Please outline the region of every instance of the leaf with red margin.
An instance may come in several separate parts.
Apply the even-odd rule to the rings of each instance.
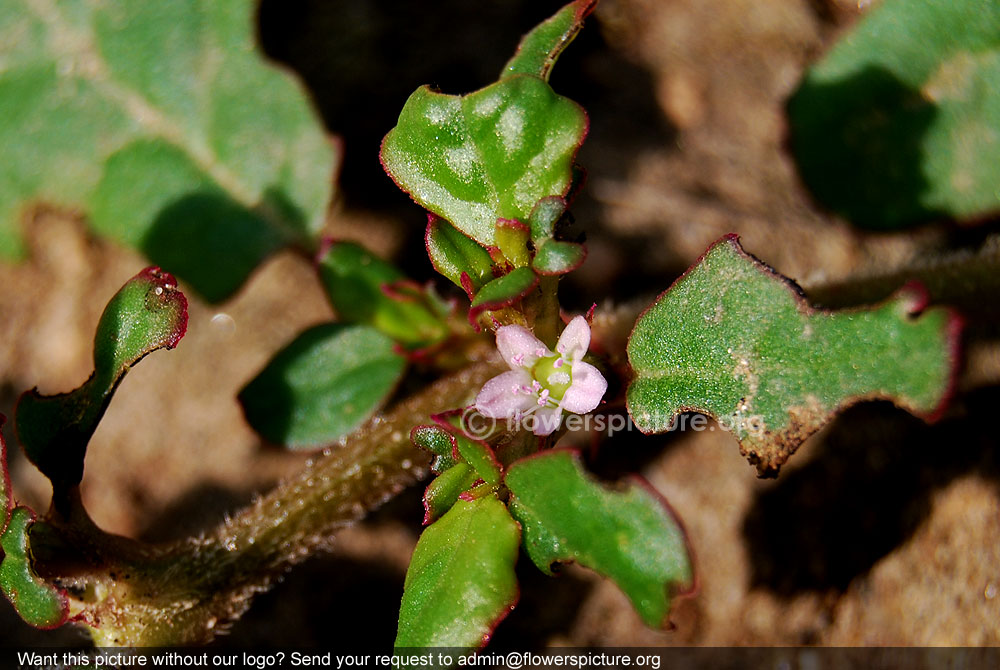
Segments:
[[[582,244],[549,239],[542,243],[538,249],[532,263],[532,268],[541,275],[562,275],[577,269],[586,258],[586,249]]]
[[[554,237],[557,223],[566,211],[568,206],[566,199],[559,197],[548,197],[540,200],[536,203],[529,217],[528,222],[532,240],[538,243]]]
[[[494,490],[501,480],[501,466],[492,449],[486,442],[469,436],[463,424],[463,410],[453,410],[431,416],[436,425],[420,425],[411,429],[411,442],[435,455],[430,469],[438,475],[426,488],[423,501],[425,510],[424,525],[429,524],[448,511],[458,498],[478,482],[483,482],[488,491]]]
[[[425,237],[425,243],[428,255],[435,270],[447,278],[472,296],[477,291],[484,285],[493,279],[492,260],[486,249],[443,219],[429,213]],[[463,282],[463,275],[468,278],[468,282]]]
[[[473,487],[480,479],[478,474],[472,466],[466,463],[456,463],[455,465],[439,475],[427,486],[423,498],[425,513],[423,524],[427,525],[437,520],[449,510],[464,492]]]
[[[28,458],[52,481],[54,494],[58,495],[68,487],[78,484],[81,480],[87,445],[121,380],[130,368],[151,352],[161,348],[172,349],[185,334],[188,319],[186,298],[177,288],[176,278],[154,266],[142,271],[124,285],[109,302],[100,319],[94,339],[94,373],[83,385],[71,392],[50,396],[39,395],[36,388],[21,395],[15,410],[15,430]]]
[[[529,74],[548,80],[551,70],[557,59],[582,28],[584,20],[593,10],[598,0],[577,0],[565,6],[549,19],[536,27],[522,38],[515,54],[505,66],[501,78],[517,74]]]
[[[406,575],[395,649],[439,647],[479,649],[488,642],[496,626],[514,607],[518,599],[518,587],[514,569],[521,535],[518,523],[512,519],[505,505],[491,495],[473,501],[459,500],[442,518],[424,530],[415,549]]]
[[[49,584],[37,576],[31,566],[27,532],[35,517],[34,512],[25,506],[15,508],[7,463],[7,451],[2,432],[6,417],[0,413],[0,503],[3,507],[0,528],[0,547],[3,551],[3,558],[0,564],[0,589],[24,621],[35,627],[49,629],[62,625],[68,618],[68,600],[65,592]]]
[[[425,86],[416,90],[405,103],[396,126],[384,138],[379,155],[387,174],[421,206],[451,222],[456,228],[484,246],[494,246],[497,219],[526,221],[537,201],[548,196],[567,196],[574,182],[574,158],[588,131],[587,114],[574,102],[555,93],[545,79],[555,59],[576,32],[591,3],[577,2],[560,11],[552,20],[556,23],[544,23],[522,43],[522,52],[512,60],[513,68],[506,70],[498,82],[464,96],[444,95]]]
[[[0,569],[0,588],[25,622],[37,628],[48,629],[59,627],[67,621],[69,610],[68,600],[65,592],[38,577],[33,570],[28,545],[28,530],[35,519],[35,513],[25,507],[17,507],[12,512],[7,526],[0,538],[0,545],[4,553]]]
[[[810,307],[795,284],[744,251],[735,235],[727,235],[710,247],[705,255],[639,317],[628,343],[628,356],[636,375],[627,392],[627,405],[633,420],[644,433],[669,431],[675,413],[692,410],[713,416],[736,435],[742,451],[763,475],[775,473],[800,444],[845,407],[867,399],[885,399],[931,421],[941,412],[954,384],[961,321],[953,310],[941,308],[926,309],[926,296],[914,286],[905,287],[884,303],[865,309],[835,312],[821,311]]]
[[[456,445],[460,456],[474,468],[477,474],[488,484],[496,487],[501,481],[501,467],[491,448],[484,442],[456,436]]]
[[[464,411],[454,410],[431,416],[441,429],[449,433],[453,447],[452,456],[453,460],[461,460],[471,465],[486,483],[495,486],[500,483],[502,467],[491,446],[486,442],[470,435],[464,423],[465,418]]]
[[[325,240],[317,259],[319,273],[328,297],[341,321],[369,325],[408,347],[423,348],[438,343],[447,337],[449,328],[430,299],[419,285],[406,287],[407,279],[403,272],[390,263],[374,255],[357,243]]]
[[[694,588],[692,561],[683,529],[671,510],[661,498],[639,479],[620,490],[607,489],[586,473],[576,451],[560,449],[540,453],[516,462],[507,470],[505,482],[511,493],[510,513],[523,527],[523,544],[530,558],[543,571],[550,574],[552,563],[574,561],[613,580],[629,598],[637,611],[649,626],[665,625],[673,598]]]
[[[417,425],[411,431],[410,438],[414,445],[427,451],[434,455],[430,469],[436,474],[441,474],[453,467],[456,463],[460,462],[454,436],[451,432],[437,425]]]
[[[527,267],[520,267],[503,276],[493,280],[481,289],[472,301],[469,313],[469,319],[474,322],[475,318],[482,312],[486,310],[494,310],[509,306],[519,301],[531,292],[538,284],[538,277],[532,269]]]
[[[467,501],[474,501],[482,498],[486,496],[495,494],[497,491],[497,486],[481,481],[479,483],[460,494],[459,499]]]

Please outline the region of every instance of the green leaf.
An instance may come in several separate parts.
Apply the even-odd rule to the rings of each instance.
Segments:
[[[430,215],[425,237],[428,254],[435,270],[472,295],[484,285],[493,279],[492,260],[486,249],[441,218]],[[467,279],[468,284],[463,279],[463,274]]]
[[[51,480],[56,495],[81,481],[86,448],[117,387],[129,368],[151,352],[161,348],[172,349],[184,335],[187,325],[187,300],[177,288],[174,277],[158,268],[147,268],[126,283],[109,302],[100,319],[94,339],[94,373],[84,384],[72,392],[45,397],[34,390],[22,394],[15,411],[15,429],[28,458]]]
[[[619,491],[607,489],[592,479],[584,470],[575,451],[555,450],[540,453],[512,464],[506,476],[506,483],[512,494],[509,511],[522,524],[525,549],[534,563],[547,574],[554,562],[575,561],[612,579],[628,597],[645,622],[651,626],[664,626],[674,596],[693,587],[692,565],[683,530],[671,511],[659,497],[645,486],[634,483]]]
[[[451,222],[459,230],[486,247],[494,245],[497,219],[526,220],[536,202],[546,196],[567,194],[573,178],[573,158],[587,131],[586,113],[573,102],[555,93],[544,80],[529,75],[514,75],[478,91],[461,97],[438,93],[425,86],[416,90],[405,103],[396,127],[385,136],[381,152],[383,166],[399,187],[425,208]]]
[[[820,201],[855,222],[872,228],[895,228],[942,216],[977,219],[1000,210],[1000,142],[996,130],[1000,123],[1000,5],[989,0],[885,0],[867,12],[859,22],[809,73],[789,103],[793,150],[803,178]]]
[[[628,409],[636,425],[645,432],[669,431],[675,413],[694,410],[714,417],[740,441],[741,449],[762,474],[775,472],[801,442],[842,409],[861,400],[882,398],[930,419],[941,411],[954,380],[959,322],[953,311],[941,308],[923,310],[925,298],[914,289],[904,290],[883,304],[865,310],[829,312],[810,309],[795,285],[743,251],[734,234],[720,240],[639,318],[628,342],[628,356],[636,375],[627,392]]]
[[[0,588],[25,622],[37,628],[49,629],[61,626],[68,618],[68,601],[65,593],[37,576],[32,568],[28,542],[28,530],[35,519],[34,513],[26,507],[17,507],[11,514],[9,523],[0,537],[0,541],[4,554],[0,569]]]
[[[463,424],[464,418],[462,410],[454,410],[432,416],[437,426],[417,426],[411,433],[411,437],[417,445],[430,451],[437,456],[431,468],[438,472],[443,472],[457,462],[463,462],[472,466],[479,477],[492,486],[499,485],[501,478],[501,466],[490,444],[469,434]]]
[[[402,376],[406,360],[395,351],[393,340],[371,327],[362,325],[322,324],[305,331],[275,356],[263,371],[241,390],[239,397],[249,424],[268,441],[295,449],[310,449],[324,447],[355,430],[383,404]]]
[[[41,200],[87,212],[96,231],[143,250],[153,261],[178,274],[209,300],[220,300],[234,292],[262,257],[293,241],[307,246],[325,219],[336,156],[302,88],[289,74],[267,64],[255,46],[256,3],[251,0],[152,2],[129,0],[114,2],[0,0],[0,146],[4,146],[4,165],[0,170],[0,254],[9,257],[22,251],[16,223],[29,203]]]
[[[538,243],[554,237],[556,225],[567,209],[567,203],[565,199],[560,197],[547,197],[538,201],[530,214],[528,221],[532,240]]]
[[[520,267],[507,274],[492,281],[483,287],[476,295],[471,304],[470,318],[474,318],[478,314],[484,310],[493,310],[508,306],[517,302],[534,289],[538,282],[538,278],[529,267]]]
[[[576,0],[563,8],[552,17],[536,27],[523,37],[514,56],[504,67],[502,78],[518,74],[529,74],[548,80],[552,68],[561,53],[575,37],[582,27],[584,20],[597,4],[597,0]]]
[[[424,530],[415,548],[405,580],[395,647],[399,649],[435,647],[478,648],[487,644],[495,627],[517,603],[518,591],[514,569],[520,541],[520,529],[503,504],[492,495],[473,501],[459,500],[442,518]]]
[[[453,454],[472,466],[480,478],[490,485],[495,486],[499,484],[501,479],[501,466],[492,448],[485,441],[475,438],[467,432],[464,423],[465,416],[457,411],[453,411],[436,415],[432,418],[449,433],[453,441]]]
[[[427,486],[423,499],[425,511],[423,523],[427,525],[437,520],[451,508],[463,492],[468,490],[479,480],[479,476],[473,467],[466,463],[458,463],[438,476]]]
[[[376,257],[359,245],[351,242],[334,242],[328,247],[319,259],[319,269],[328,297],[341,320],[369,325],[409,347],[425,347],[441,341],[448,335],[448,328],[443,319],[432,310],[428,301],[424,299],[422,288],[409,281],[403,273],[391,264]]]
[[[474,468],[478,476],[491,486],[499,485],[501,478],[501,466],[493,451],[487,443],[460,435],[456,435],[457,449],[462,458]]]
[[[560,275],[573,271],[582,264],[586,256],[586,251],[583,245],[570,242],[550,240],[544,242],[538,249],[532,263],[532,268],[538,273],[544,275]]]
[[[451,468],[461,460],[458,453],[454,435],[440,426],[432,425],[418,425],[411,430],[410,438],[415,445],[428,451],[435,456],[430,467],[434,473],[441,474]]]

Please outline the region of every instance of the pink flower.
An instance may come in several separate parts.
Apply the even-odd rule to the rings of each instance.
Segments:
[[[591,334],[587,320],[582,316],[576,316],[564,329],[556,346],[557,354],[551,351],[526,328],[517,325],[503,326],[496,331],[497,348],[511,370],[489,380],[476,396],[475,407],[482,415],[497,419],[519,419],[531,415],[532,431],[539,436],[550,435],[560,424],[563,410],[579,414],[589,413],[597,407],[607,389],[607,382],[598,369],[582,360],[589,347]]]

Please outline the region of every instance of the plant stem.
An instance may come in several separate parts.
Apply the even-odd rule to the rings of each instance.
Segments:
[[[923,285],[933,303],[950,305],[960,310],[968,321],[970,335],[975,338],[995,338],[1000,335],[1000,303],[995,299],[1000,292],[1000,237],[991,238],[976,252],[961,251],[948,253],[939,257],[925,258],[885,273],[855,276],[841,282],[805,288],[810,303],[829,308],[839,308],[875,303],[888,297],[908,281],[917,280]]]
[[[467,404],[484,382],[504,369],[493,353],[490,358],[443,379],[379,417],[308,465],[304,470],[204,536],[155,548],[99,531],[76,503],[69,518],[51,517],[32,528],[31,542],[38,571],[70,592],[74,615],[90,630],[97,645],[173,645],[205,643],[245,611],[254,594],[266,590],[275,579],[293,565],[331,546],[333,533],[360,518],[427,474],[428,456],[409,443],[410,428],[428,420],[430,414]],[[994,336],[999,322],[994,299],[1000,288],[1000,244],[986,244],[978,254],[956,254],[878,275],[808,288],[810,302],[831,308],[881,301],[910,279],[920,279],[934,301],[955,304],[971,315],[984,315],[981,327]],[[593,333],[610,365],[627,371],[624,348],[632,324],[645,302],[598,309]],[[532,308],[537,336],[553,345],[559,328],[555,280],[544,279]]]
[[[429,456],[412,445],[408,437],[412,426],[428,421],[429,414],[467,404],[486,380],[500,372],[503,364],[494,357],[443,379],[373,420],[340,444],[330,448],[295,477],[283,483],[207,535],[171,545],[152,547],[104,533],[82,518],[36,524],[31,537],[37,570],[69,591],[73,609],[99,646],[128,645],[172,645],[205,643],[246,610],[253,595],[264,590],[288,568],[315,553],[330,548],[334,532],[360,518],[427,474]]]
[[[526,303],[526,311],[535,336],[551,348],[554,348],[559,334],[560,326],[560,309],[558,299],[558,277],[542,276],[540,279],[537,291]]]

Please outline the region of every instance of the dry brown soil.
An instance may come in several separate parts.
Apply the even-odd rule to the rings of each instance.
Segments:
[[[855,407],[805,444],[775,480],[758,480],[730,436],[715,430],[647,439],[632,433],[611,442],[596,465],[608,476],[636,467],[669,499],[686,524],[696,556],[699,592],[676,606],[672,631],[646,629],[615,586],[573,566],[557,579],[544,578],[522,561],[522,602],[496,633],[497,648],[537,648],[549,645],[1000,645],[1000,454],[990,420],[1000,399],[997,348],[988,340],[971,343],[957,398],[948,415],[933,428],[884,403]],[[575,210],[578,228],[587,232],[590,256],[563,291],[570,310],[660,291],[722,233],[739,232],[747,249],[809,288],[856,274],[904,266],[914,258],[983,243],[991,226],[968,232],[943,223],[900,234],[867,234],[821,211],[800,185],[786,149],[784,103],[807,66],[857,17],[856,6],[845,0],[602,0],[598,15],[556,68],[553,86],[586,106],[593,122],[581,159],[590,177]],[[236,297],[214,307],[192,299],[189,334],[174,352],[153,354],[127,377],[91,445],[82,493],[97,523],[114,532],[158,541],[180,537],[210,526],[299,465],[305,457],[263,446],[244,422],[234,395],[278,349],[304,327],[333,317],[307,261],[289,252],[266,261]],[[330,217],[330,233],[363,240],[423,278],[431,274],[418,248],[423,216],[378,170],[377,146],[410,89],[429,81],[452,93],[482,86],[496,73],[521,33],[559,4],[523,2],[313,2],[266,3],[260,35],[268,53],[302,71],[331,130],[342,135],[346,152],[340,197]],[[41,210],[28,223],[32,257],[20,266],[0,266],[0,411],[9,415],[19,392],[36,385],[44,392],[67,391],[89,375],[92,333],[106,298],[145,264],[137,254],[91,237],[75,217]],[[335,554],[310,560],[257,602],[231,633],[229,644],[391,642],[406,563],[420,527],[419,491],[412,491],[340,536]],[[18,495],[44,509],[48,484],[21,458],[11,459]],[[1,607],[5,642],[65,642],[72,634],[31,632]]]

